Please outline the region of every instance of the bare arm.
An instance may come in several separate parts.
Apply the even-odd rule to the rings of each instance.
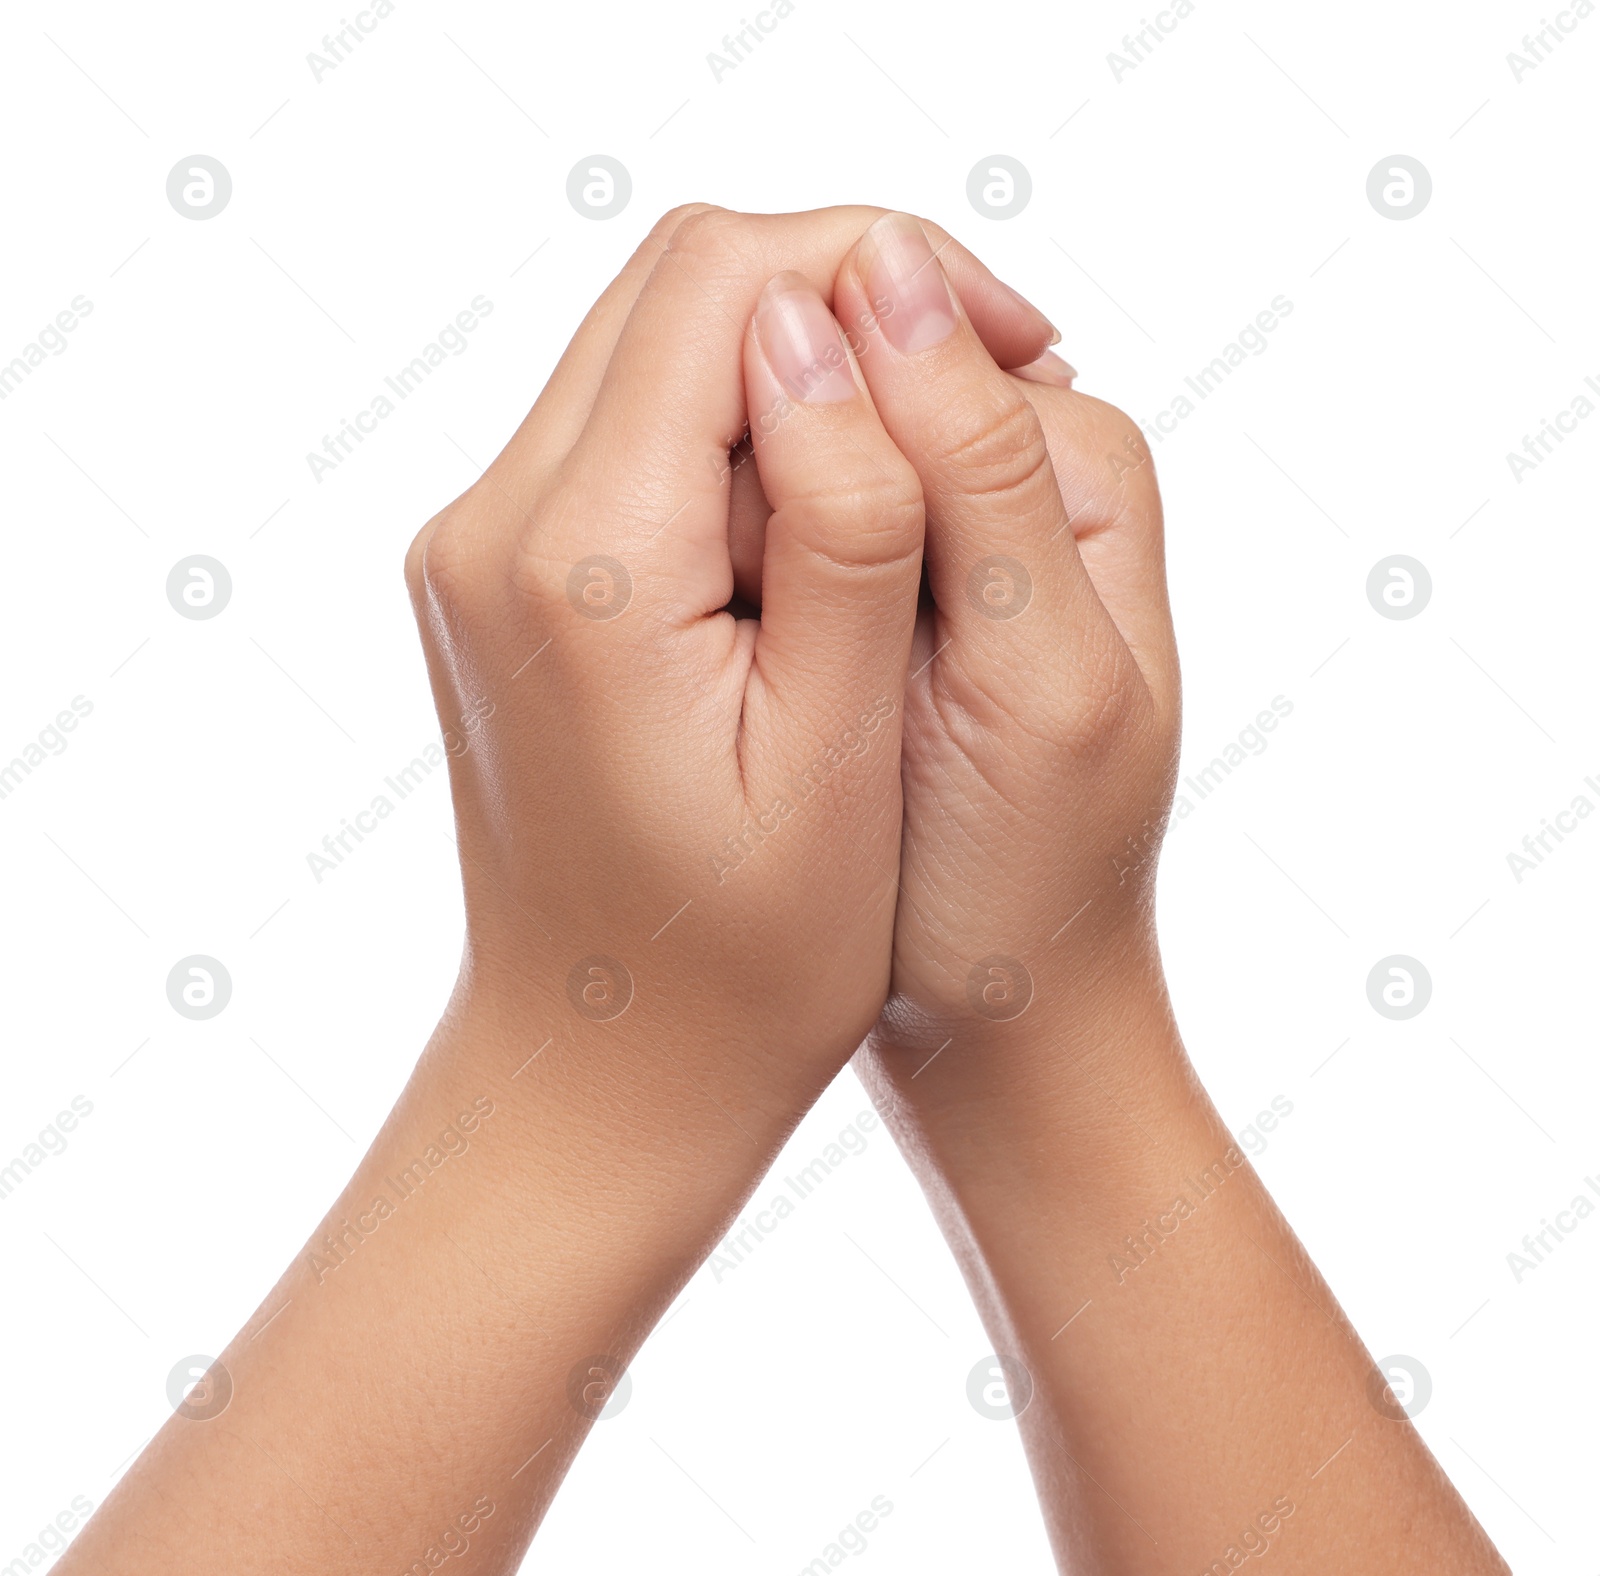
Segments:
[[[651,1326],[729,1223],[796,1121],[865,1035],[887,989],[900,829],[899,724],[919,577],[923,519],[917,481],[857,385],[839,330],[818,290],[872,214],[847,210],[759,221],[703,208],[669,214],[586,319],[540,402],[481,482],[422,529],[406,568],[448,748],[467,909],[466,961],[451,1007],[374,1147],[296,1261],[76,1541],[63,1573],[428,1571],[447,1553],[456,1576],[514,1569],[595,1414]],[[993,342],[1026,361],[1049,334],[1048,324],[969,260],[975,310],[988,311]],[[727,455],[742,428],[772,415],[753,467],[736,482]],[[740,539],[735,514],[753,470],[764,507],[759,540]],[[759,621],[726,611],[741,557],[762,602]]]
[[[1193,1077],[1168,1009],[1153,925],[1155,858],[1173,798],[1178,736],[1178,667],[1164,580],[1161,510],[1148,446],[1127,415],[1078,391],[1059,361],[1011,375],[997,367],[942,278],[933,242],[914,219],[881,219],[840,269],[835,305],[892,307],[861,363],[886,428],[918,471],[928,511],[927,564],[934,606],[920,621],[906,697],[904,848],[891,997],[861,1061],[962,1262],[1001,1355],[1021,1361],[1034,1391],[1021,1423],[1062,1569],[1149,1576],[1232,1570],[1270,1544],[1274,1571],[1497,1573],[1505,1569],[1405,1418],[1373,1387],[1372,1362]]]
[[[1019,1359],[1023,1371],[1008,1383],[1062,1569],[1151,1573],[1227,1572],[1270,1549],[1273,1569],[1293,1571],[1504,1573],[1505,1567],[1415,1430],[1327,1287],[1195,1078],[1172,1023],[1157,970],[1146,963],[1079,996],[1069,1022],[1025,1016],[1010,1031],[969,1034],[962,1058],[955,1043],[912,1082],[919,1060],[887,1054],[875,1066],[894,1129],[963,1264],[998,1353]]]
[[[129,1573],[176,1569],[383,1572],[432,1569],[440,1550],[460,1572],[514,1570],[568,1466],[642,1340],[731,1219],[814,1092],[799,1072],[785,1082],[764,1066],[737,1080],[719,1052],[639,1019],[573,1027],[570,1002],[532,994],[463,1002],[442,1026],[371,1151],[297,1259],[72,1546],[61,1571]]]

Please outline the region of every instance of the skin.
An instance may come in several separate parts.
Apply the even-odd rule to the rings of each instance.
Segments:
[[[1375,1379],[1372,1360],[1196,1080],[1176,1029],[1163,979],[1154,921],[1155,860],[1172,801],[1178,750],[1178,667],[1164,583],[1161,509],[1148,449],[1128,416],[1075,390],[1022,380],[998,369],[951,295],[949,333],[909,354],[875,335],[861,367],[889,434],[918,471],[928,514],[928,571],[935,606],[921,615],[905,702],[903,858],[890,998],[857,1063],[925,1189],[1001,1353],[1021,1359],[1034,1390],[1020,1424],[1061,1569],[1162,1576],[1232,1568],[1268,1551],[1280,1572],[1505,1572],[1505,1567],[1409,1422]],[[843,315],[885,292],[870,237],[842,266],[833,301]],[[972,566],[994,553],[1024,565],[1033,591],[984,603],[969,594]]]
[[[1052,1340],[1117,1241],[1229,1142],[1187,1068],[1166,1007],[1149,910],[1154,854],[1119,881],[1106,861],[1170,801],[1177,727],[1176,669],[1162,583],[1158,506],[1147,453],[1111,485],[1105,459],[1133,424],[1070,388],[1044,319],[935,227],[861,208],[753,218],[696,206],[667,215],[590,313],[529,417],[480,481],[417,534],[405,566],[450,757],[468,927],[457,990],[404,1093],[346,1190],[194,1398],[163,1428],[60,1562],[62,1572],[405,1570],[443,1549],[460,1576],[515,1570],[607,1388],[740,1208],[801,1115],[854,1051],[930,1195],[996,1335],[1034,1374],[1023,1428],[1063,1569],[1196,1571],[1278,1491],[1296,1494],[1272,1546],[1283,1569],[1429,1569],[1502,1570],[1407,1423],[1378,1420],[1363,1390],[1364,1355],[1246,1166],[1137,1272],[1138,1286]],[[1018,581],[973,566],[997,554],[1025,566],[1032,593],[1012,617]],[[1350,1427],[1358,1438],[1309,1492],[1299,1480]],[[909,295],[881,269],[926,242]],[[1107,1128],[1107,1089],[1149,1141]],[[1026,1011],[1009,1017],[1020,980],[1000,954],[1030,971]],[[927,338],[932,289],[949,331]],[[1219,1427],[1249,1397],[1249,1429]]]
[[[343,1193],[214,1369],[199,1401],[170,1418],[63,1558],[62,1571],[396,1572],[442,1548],[460,1576],[514,1570],[592,1420],[593,1402],[733,1221],[795,1124],[867,1034],[887,991],[900,839],[900,719],[920,573],[923,521],[919,484],[864,396],[789,413],[738,485],[760,502],[761,620],[732,615],[735,475],[727,454],[747,422],[746,376],[773,392],[748,328],[764,283],[780,271],[826,285],[876,209],[752,221],[701,206],[668,214],[589,314],[532,412],[482,479],[419,532],[405,566],[449,759],[468,924],[461,973],[449,1007],[394,1110]],[[996,355],[1031,361],[1052,334],[1046,321],[953,245],[948,249]]]

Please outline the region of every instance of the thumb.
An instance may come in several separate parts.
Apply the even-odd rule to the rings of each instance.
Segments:
[[[798,273],[782,273],[767,283],[745,342],[745,378],[752,446],[762,488],[771,505],[762,562],[761,617],[751,679],[771,716],[771,734],[792,770],[795,752],[834,748],[845,734],[854,737],[865,714],[880,719],[899,709],[917,603],[924,525],[921,489],[915,471],[888,436],[859,378],[842,333],[818,291]],[[898,751],[875,750],[879,771],[898,777]]]

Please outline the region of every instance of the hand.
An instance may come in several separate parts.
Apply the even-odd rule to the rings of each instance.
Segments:
[[[761,487],[771,501],[760,621],[732,613],[726,451],[746,420],[740,379],[705,347],[724,311],[745,318],[754,281],[733,272],[728,227],[687,218],[645,278],[624,324],[591,317],[568,352],[557,397],[541,401],[506,457],[417,536],[406,565],[441,719],[464,740],[451,762],[469,928],[463,993],[511,999],[598,1049],[609,1036],[679,1051],[699,1046],[836,1067],[875,1016],[886,985],[899,829],[899,718],[921,556],[922,512],[917,481],[856,386],[838,330],[816,290],[798,273],[780,277],[761,297],[743,372],[765,402],[775,397],[769,359],[815,360],[825,371],[759,451]]]
[[[1160,1576],[1237,1567],[1254,1551],[1284,1571],[1455,1571],[1504,1576],[1505,1568],[1401,1411],[1382,1403],[1383,1378],[1192,1074],[1164,992],[1153,922],[1154,865],[1177,770],[1178,672],[1163,582],[1160,509],[1147,448],[1127,416],[1067,388],[1002,372],[969,329],[916,220],[881,218],[840,270],[834,306],[847,315],[868,302],[881,316],[861,364],[886,429],[916,470],[925,497],[931,610],[919,624],[906,694],[903,869],[891,998],[859,1064],[955,1249],[1011,1378],[1027,1375],[1022,1431],[1061,1568]]]
[[[919,481],[857,387],[849,352],[814,285],[792,270],[760,289],[766,258],[809,262],[824,280],[870,211],[838,210],[785,221],[697,210],[668,215],[587,319],[527,422],[482,480],[420,532],[406,562],[441,720],[461,744],[451,760],[469,928],[462,994],[524,997],[575,1033],[629,1014],[628,1035],[769,1051],[828,1077],[875,1019],[886,988],[899,842],[899,723],[921,552],[922,512]],[[952,274],[997,356],[1031,359],[1050,331],[1040,316],[946,239]],[[761,497],[760,623],[728,612],[746,499]],[[741,474],[724,461],[747,421],[759,431],[755,465]],[[727,369],[754,306],[743,390]]]
[[[738,1211],[794,1124],[867,1030],[887,991],[900,836],[899,727],[920,567],[923,510],[916,476],[882,428],[819,295],[874,210],[754,219],[697,208],[669,215],[591,311],[531,415],[481,480],[419,533],[406,564],[450,761],[467,908],[466,951],[455,997],[399,1101],[340,1197],[214,1368],[222,1412],[172,1416],[62,1560],[62,1572],[319,1571],[382,1572],[437,1562],[441,1543],[466,1572],[514,1567],[595,1416],[595,1384],[617,1374]],[[1016,365],[1036,358],[1050,326],[951,242],[951,269],[992,353]],[[760,622],[731,613],[735,490],[767,498]],[[749,409],[775,417],[742,483],[728,461]]]
[[[1032,1014],[1031,1026],[1078,1011],[1087,975],[1155,952],[1151,910],[1156,854],[1175,784],[1179,714],[1178,665],[1164,582],[1161,509],[1150,454],[1135,423],[1120,411],[1070,388],[1070,370],[1000,371],[951,292],[919,221],[900,215],[880,218],[839,271],[834,302],[842,318],[877,309],[883,328],[867,337],[860,364],[889,434],[915,467],[928,509],[928,578],[933,605],[919,618],[907,690],[904,750],[905,829],[892,994],[872,1044],[926,1056]]]

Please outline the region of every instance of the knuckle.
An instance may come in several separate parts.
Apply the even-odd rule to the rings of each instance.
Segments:
[[[1084,420],[1092,424],[1097,431],[1119,437],[1129,429],[1139,432],[1139,424],[1120,407],[1089,394],[1081,394],[1074,390],[1077,405]]]
[[[668,240],[667,252],[700,264],[718,274],[743,271],[752,260],[754,237],[754,225],[749,217],[731,210],[707,206],[687,215],[678,225]]]
[[[485,547],[480,535],[472,530],[463,508],[459,499],[428,522],[413,543],[407,559],[407,576],[419,603],[465,612],[477,604],[490,582],[491,572]]]
[[[561,488],[544,498],[538,517],[529,520],[513,539],[507,578],[514,594],[541,616],[565,616],[568,610],[596,620],[617,617],[630,606],[642,566],[619,544],[609,544],[594,534],[595,502],[587,493]],[[612,499],[612,517],[616,519],[617,501]]]
[[[652,228],[649,238],[667,243],[686,222],[708,212],[721,211],[715,205],[702,202],[690,202],[675,206],[660,217]]]
[[[864,569],[899,564],[922,551],[925,503],[914,471],[905,463],[824,483],[785,499],[782,509],[784,529],[802,546],[843,569]]]
[[[1152,700],[1135,661],[1120,640],[1106,639],[1086,641],[1077,654],[1071,679],[1045,709],[1046,729],[1054,744],[1090,766],[1123,755],[1149,730],[1152,722]]]
[[[547,541],[538,536],[530,535],[518,544],[512,566],[511,579],[514,591],[536,609],[556,610],[566,593],[568,579],[576,565],[583,561],[581,554],[567,559]]]
[[[1080,536],[1091,530],[1126,527],[1142,531],[1160,524],[1160,493],[1153,452],[1140,424],[1120,408],[1075,391],[1066,399],[1046,401],[1039,414],[1056,478]]]
[[[961,473],[963,495],[1018,494],[1051,476],[1051,458],[1039,420],[1031,404],[1021,394],[1007,388],[974,415],[970,399],[948,414],[937,452],[943,465]]]
[[[442,515],[434,515],[418,530],[407,547],[404,559],[404,578],[409,593],[414,603],[420,605],[424,588],[424,563],[428,543],[436,526]]]
[[[978,751],[998,736],[1051,763],[1051,769],[1094,773],[1137,755],[1158,727],[1154,703],[1135,660],[1116,636],[1092,636],[1070,641],[1036,662],[992,660],[974,664],[958,675],[946,671],[939,699],[953,733]]]
[[[1099,400],[1092,400],[1085,408],[1089,440],[1096,453],[1106,455],[1106,476],[1113,482],[1132,486],[1139,495],[1155,492],[1155,466],[1153,453],[1144,432],[1137,421],[1119,408]]]

